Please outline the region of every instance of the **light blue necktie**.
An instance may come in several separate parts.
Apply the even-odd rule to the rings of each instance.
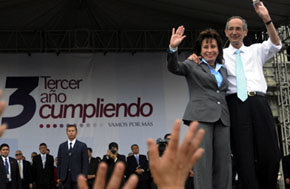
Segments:
[[[240,100],[244,102],[248,97],[247,92],[247,86],[246,79],[242,62],[240,54],[240,50],[238,50],[235,52],[236,56],[236,73],[237,91],[237,95]]]
[[[136,157],[137,165],[139,165],[139,155],[134,156]]]

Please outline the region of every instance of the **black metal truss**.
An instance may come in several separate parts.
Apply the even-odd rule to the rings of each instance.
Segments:
[[[31,53],[40,52],[38,53],[50,52],[63,53],[78,52],[82,53],[103,52],[105,53],[110,52],[141,52],[164,51],[168,48],[171,31],[167,30],[98,30],[81,29],[77,30],[59,30],[37,31],[28,30],[24,31],[0,31],[0,52],[13,52],[20,53],[24,52]],[[191,51],[193,48],[195,40],[201,30],[186,30],[186,38],[179,48],[182,51]],[[262,37],[262,33],[259,31],[250,31],[246,39],[245,43],[261,42]],[[224,35],[223,36],[223,31],[219,31],[223,38],[226,45],[228,44]]]
[[[278,96],[277,94],[278,99],[279,115],[278,120],[279,118],[279,126],[281,130],[281,135],[282,143],[283,154],[286,155],[290,152],[288,152],[288,147],[290,144],[290,85],[289,74],[288,70],[287,65],[289,66],[290,62],[289,58],[289,54],[286,53],[289,52],[290,44],[290,26],[283,26],[278,29],[279,35],[282,41],[283,47],[281,51],[274,56],[273,62],[273,66],[275,70],[275,78],[277,86]]]

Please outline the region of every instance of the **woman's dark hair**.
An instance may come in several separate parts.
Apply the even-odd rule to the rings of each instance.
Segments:
[[[201,49],[202,41],[205,39],[215,39],[217,42],[219,53],[216,61],[221,64],[223,63],[223,43],[222,39],[217,31],[213,29],[210,28],[202,31],[201,31],[195,43],[194,48],[195,53],[199,56],[201,56]]]

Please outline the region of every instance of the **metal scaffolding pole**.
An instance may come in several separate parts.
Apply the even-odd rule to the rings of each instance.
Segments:
[[[289,26],[283,26],[278,29],[280,38],[282,42],[283,47],[281,51],[274,56],[273,61],[273,65],[275,72],[275,77],[277,90],[278,110],[279,108],[278,121],[279,121],[278,125],[278,129],[280,137],[280,146],[283,156],[289,155],[288,147],[290,144],[290,87],[289,83],[290,83],[287,65],[289,66],[290,62],[289,54],[287,54],[288,50],[286,50],[290,48],[290,30]],[[280,164],[280,168],[279,177],[280,177],[279,184],[279,189],[285,189],[284,178],[284,174],[282,174],[283,166],[282,160]]]
[[[281,129],[282,146],[281,147],[283,150],[283,155],[287,155],[289,153],[288,151],[288,147],[290,144],[290,90],[289,79],[287,67],[290,63],[287,56],[287,50],[290,46],[289,40],[290,38],[290,30],[289,26],[284,26],[280,28],[279,29],[279,34],[283,44],[283,48],[280,52],[275,55],[273,60],[273,64],[275,71],[275,77],[277,85],[279,114],[278,118],[279,120],[279,126]]]

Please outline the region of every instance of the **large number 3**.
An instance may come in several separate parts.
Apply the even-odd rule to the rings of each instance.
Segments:
[[[6,117],[2,118],[2,123],[7,123],[9,129],[17,128],[22,126],[31,120],[36,110],[36,103],[34,99],[30,94],[38,85],[39,79],[39,77],[7,77],[6,84],[6,88],[17,88],[17,90],[10,96],[9,101],[9,105],[22,105],[23,107],[23,111],[18,115],[14,117]]]

